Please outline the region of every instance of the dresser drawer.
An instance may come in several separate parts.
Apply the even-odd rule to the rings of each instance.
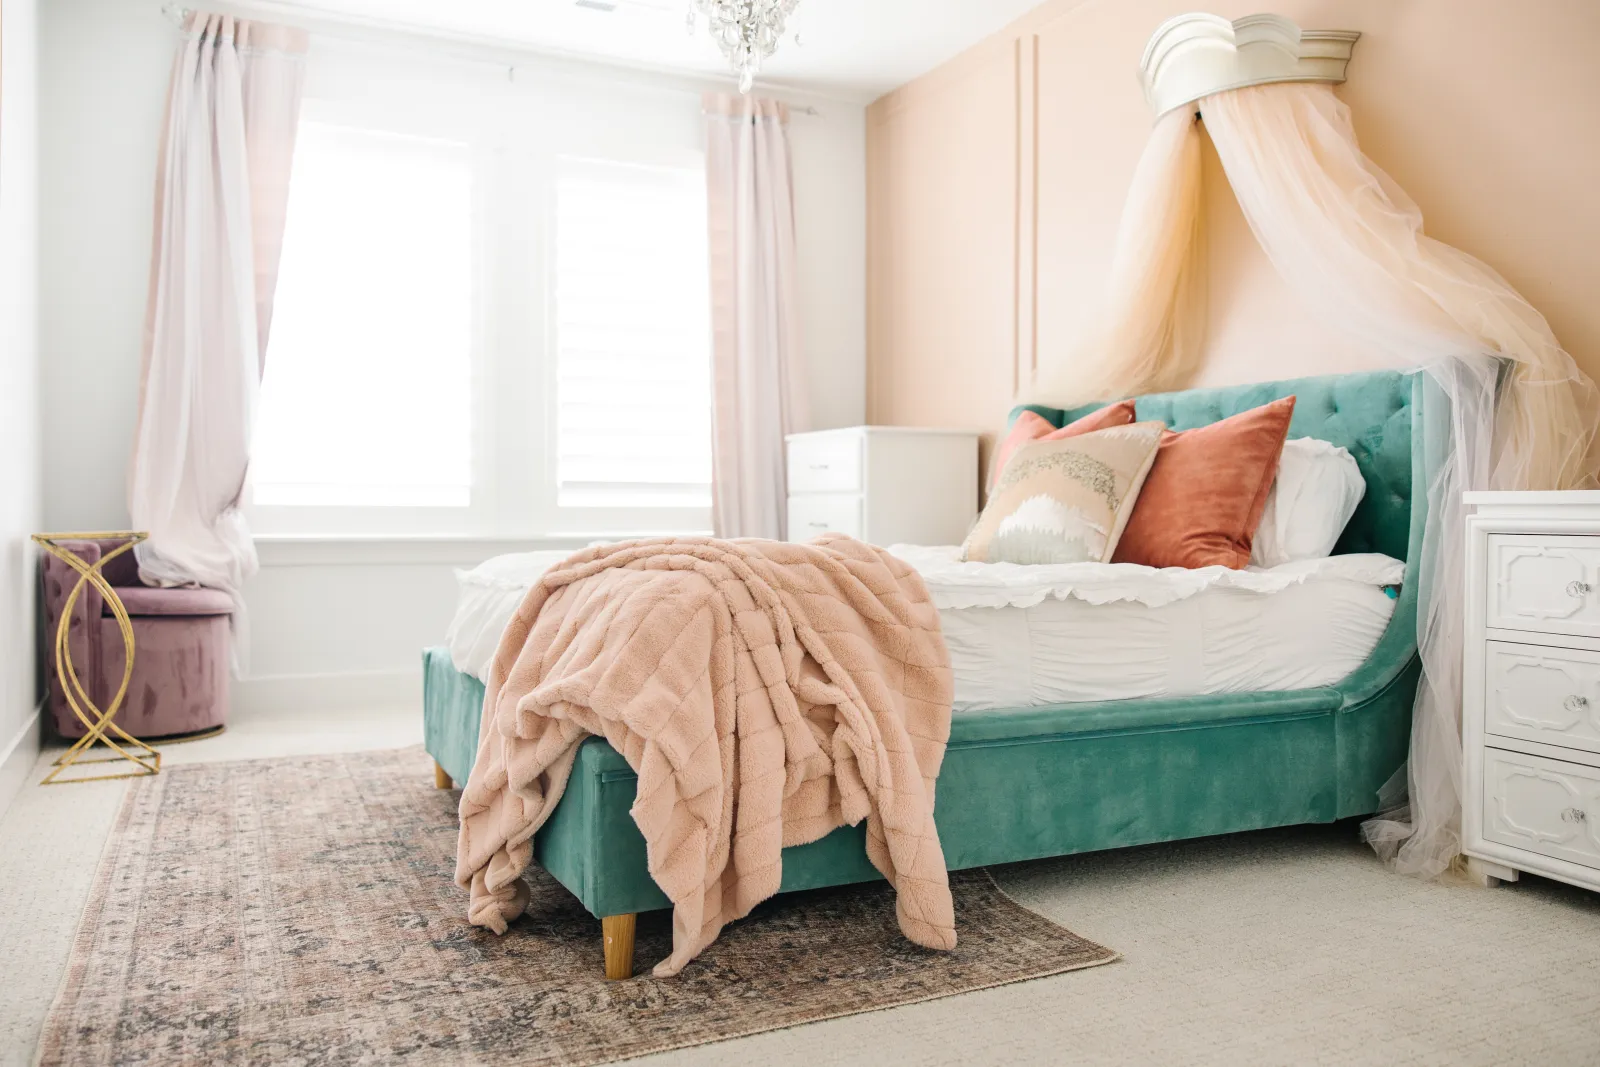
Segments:
[[[1488,536],[1486,626],[1496,628],[1595,637],[1600,637],[1600,536],[1531,536],[1502,534]]]
[[[1600,754],[1600,652],[1545,647],[1491,641],[1486,644],[1484,713],[1486,734],[1533,741]]]
[[[813,494],[790,497],[788,501],[788,540],[792,542],[805,542],[825,532],[841,533],[859,539],[863,538],[863,499],[857,495],[827,494]]]
[[[1487,747],[1483,752],[1483,835],[1487,840],[1593,868],[1600,868],[1600,769]]]
[[[821,492],[854,492],[863,489],[863,438],[856,433],[806,435],[790,439],[788,446],[788,490],[791,494]]]

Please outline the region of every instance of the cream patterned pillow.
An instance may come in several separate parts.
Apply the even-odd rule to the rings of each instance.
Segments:
[[[1031,443],[1017,450],[1008,461],[981,516],[963,546],[963,561],[1050,564],[1109,561],[1155,459],[1165,425],[1157,420],[1115,427],[1057,441]]]

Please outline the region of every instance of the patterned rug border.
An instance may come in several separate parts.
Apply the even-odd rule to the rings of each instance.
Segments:
[[[69,958],[47,1012],[31,1062],[37,1067],[43,1062],[47,1034],[51,1033],[69,990],[83,981],[93,958],[92,948],[109,895],[117,860],[126,847],[138,847],[127,839],[140,805],[153,790],[165,794],[169,779],[229,766],[296,763],[319,758],[344,758],[421,751],[421,745],[408,745],[330,753],[313,753],[203,762],[163,768],[162,775],[128,782],[114,822],[100,852],[94,878],[72,938]],[[970,868],[952,875],[980,876],[1000,899],[1047,925],[1053,931],[1099,951],[1095,958],[1030,966],[994,980],[981,980],[962,988],[926,992],[863,1007],[843,1007],[800,1021],[764,1025],[756,1022],[748,1028],[700,1039],[669,1039],[615,1057],[568,1059],[569,1067],[594,1067],[599,1064],[627,1062],[668,1052],[715,1045],[745,1038],[956,997],[1095,968],[1123,960],[1123,953],[1083,937],[1047,915],[1023,905],[1001,887],[988,868]],[[632,982],[677,981],[673,979],[653,979],[646,968]],[[158,809],[160,797],[150,800]]]
[[[570,1067],[596,1067],[609,1063],[622,1063],[681,1049],[707,1047],[768,1033],[798,1029],[854,1016],[863,1016],[990,990],[1094,968],[1123,960],[1122,952],[1088,941],[1104,953],[1105,957],[1059,965],[1048,965],[1034,973],[1025,973],[960,989],[931,993],[868,1007],[845,1009],[817,1016],[798,1023],[762,1027],[698,1041],[670,1042],[632,1053],[622,1058],[575,1063]],[[1077,940],[1087,941],[1048,916],[1024,906],[1002,888],[986,868],[967,869],[981,873],[996,893],[1009,903],[1046,922],[1056,929]],[[674,979],[651,979],[647,973],[633,980],[670,981]]]
[[[90,923],[91,916],[97,917],[103,912],[114,869],[114,861],[122,845],[122,839],[136,808],[136,799],[140,790],[155,787],[165,788],[164,776],[180,768],[172,766],[153,776],[126,781],[116,817],[101,849],[91,887],[75,927],[67,962],[41,1026],[31,1063],[36,1067],[42,1063],[46,1036],[50,1031],[68,990],[81,981],[91,959],[90,950],[97,926]],[[262,762],[262,759],[217,761],[221,763]]]

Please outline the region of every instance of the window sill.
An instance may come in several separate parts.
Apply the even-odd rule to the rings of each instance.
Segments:
[[[586,533],[534,535],[523,537],[454,535],[297,535],[259,534],[253,538],[263,568],[287,567],[433,565],[474,566],[495,556],[511,553],[550,550],[577,550],[599,540],[621,540],[650,536],[709,536],[707,531],[688,531],[681,533]]]

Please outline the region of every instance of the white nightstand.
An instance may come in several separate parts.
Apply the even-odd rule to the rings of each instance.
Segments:
[[[976,518],[979,486],[977,432],[897,427],[856,427],[788,436],[788,540],[802,542],[825,532],[840,532],[880,546],[900,543],[935,545],[961,543]]]
[[[1485,884],[1515,880],[1523,870],[1600,890],[1600,492],[1468,493],[1466,598],[1467,612],[1463,656],[1463,847],[1472,873]]]

